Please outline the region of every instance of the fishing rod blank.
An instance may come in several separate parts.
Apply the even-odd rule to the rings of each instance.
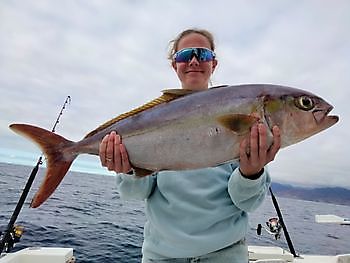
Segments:
[[[292,241],[290,237],[286,226],[284,222],[282,214],[280,209],[276,198],[272,191],[271,187],[269,187],[269,189],[273,203],[275,208],[281,225],[287,242],[290,252],[292,253],[294,257],[298,257],[294,248]]]

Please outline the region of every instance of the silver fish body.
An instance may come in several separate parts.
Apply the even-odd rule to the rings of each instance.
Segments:
[[[282,147],[292,145],[334,125],[338,120],[337,116],[328,116],[333,107],[321,98],[307,91],[283,86],[263,84],[253,84],[249,85],[227,86],[213,88],[203,91],[189,92],[184,95],[129,116],[95,131],[79,142],[72,142],[35,126],[16,124],[9,126],[14,130],[36,141],[46,154],[49,164],[46,177],[32,203],[33,208],[38,206],[48,198],[63,178],[76,156],[82,153],[98,155],[99,145],[103,137],[113,131],[117,131],[126,147],[131,164],[140,175],[148,175],[155,171],[193,169],[218,165],[239,158],[239,143],[249,133],[251,126],[258,122],[263,123],[268,127],[268,138],[271,144],[272,129],[274,125],[280,126]],[[49,144],[43,138],[49,140],[50,136],[56,138],[53,143]],[[57,168],[59,161],[64,168]],[[181,90],[175,92],[181,94]],[[57,145],[59,140],[63,141]]]
[[[113,130],[120,134],[129,154],[129,158],[133,166],[153,171],[166,170],[175,170],[192,169],[213,166],[238,158],[239,154],[239,144],[243,137],[248,133],[253,122],[248,124],[241,123],[241,117],[248,116],[255,116],[259,122],[265,123],[268,127],[269,137],[272,137],[271,130],[273,125],[278,125],[281,129],[282,148],[293,144],[333,125],[339,119],[334,116],[326,116],[333,107],[322,99],[308,92],[288,87],[272,85],[259,85],[255,84],[214,88],[204,91],[194,93],[163,104],[120,121],[93,136],[91,140],[100,142],[105,135]],[[308,98],[313,101],[314,107],[307,110],[298,108],[294,103],[301,98]],[[235,127],[228,126],[221,122],[223,117],[229,118],[231,114],[233,122],[237,122]],[[275,104],[278,110],[271,111],[271,104]],[[95,144],[94,154],[98,154],[98,144]],[[315,114],[323,115],[320,120],[316,119]]]

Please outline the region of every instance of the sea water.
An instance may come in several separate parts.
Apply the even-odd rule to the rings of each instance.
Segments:
[[[77,262],[140,262],[143,236],[143,226],[145,222],[144,203],[139,201],[132,202],[120,200],[115,184],[115,177],[111,176],[72,172],[68,173],[61,184],[49,200],[40,207],[35,209],[29,208],[30,201],[35,191],[38,187],[44,175],[44,170],[39,170],[38,174],[24,206],[16,223],[24,226],[25,230],[22,238],[13,251],[26,247],[39,246],[73,247]],[[334,214],[344,217],[350,217],[350,207],[338,205],[283,198],[277,197],[281,210],[296,252],[304,254],[334,254],[350,253],[350,226],[343,226],[331,224],[317,224],[314,218],[315,214]],[[0,163],[0,230],[5,230],[8,223],[31,171],[32,167]],[[276,216],[276,212],[268,195],[262,206],[250,215],[250,227],[247,238],[248,245],[267,245],[279,246],[288,249],[283,233],[280,240],[276,240],[273,236],[262,230],[262,235],[258,236],[255,230],[258,224],[264,225],[269,218]]]

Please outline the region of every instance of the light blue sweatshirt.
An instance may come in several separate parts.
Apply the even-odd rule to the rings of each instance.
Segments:
[[[244,177],[240,174],[237,163],[232,163],[209,168],[183,171],[164,171],[143,178],[122,174],[117,174],[117,186],[122,199],[146,200],[146,216],[147,220],[144,230],[144,241],[142,251],[145,256],[153,259],[194,257],[206,254],[226,247],[244,238],[248,228],[248,220],[247,213],[257,208],[262,202],[270,184],[270,178],[266,170],[256,181]]]

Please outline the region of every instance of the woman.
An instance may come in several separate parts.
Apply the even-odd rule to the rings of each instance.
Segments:
[[[145,200],[147,221],[144,229],[143,262],[248,262],[248,254],[245,238],[248,226],[248,220],[247,213],[255,209],[262,203],[270,183],[270,178],[264,166],[274,159],[280,147],[280,136],[278,127],[273,128],[273,144],[269,149],[266,140],[267,130],[262,124],[252,127],[250,135],[240,144],[240,160],[236,162],[203,169],[180,171],[164,171],[142,178],[136,178],[132,173],[126,149],[122,143],[119,136],[114,132],[104,138],[100,145],[100,157],[102,165],[117,173],[117,185],[121,198]],[[182,32],[172,43],[172,47],[169,57],[183,89],[202,90],[208,89],[210,78],[218,63],[215,57],[213,36],[207,30],[190,29]]]

